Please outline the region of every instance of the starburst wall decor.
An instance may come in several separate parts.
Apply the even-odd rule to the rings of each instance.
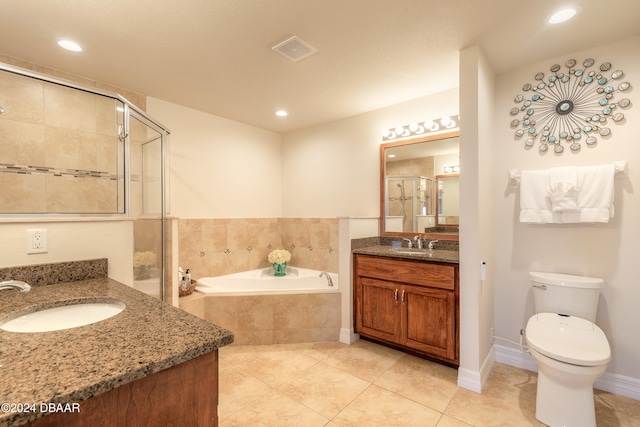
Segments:
[[[604,62],[595,68],[595,59],[587,58],[579,66],[573,58],[565,62],[566,71],[557,63],[550,67],[550,74],[547,78],[544,72],[539,72],[534,76],[535,82],[523,85],[522,90],[524,94],[517,95],[513,101],[519,106],[511,109],[510,113],[512,117],[521,116],[510,121],[517,139],[525,139],[525,148],[530,148],[539,140],[539,151],[543,153],[552,150],[557,154],[563,153],[566,145],[573,152],[579,152],[583,142],[588,145],[595,145],[600,137],[611,136],[610,121],[621,124],[625,118],[622,110],[630,108],[631,102],[628,98],[623,98],[615,102],[614,97],[630,89],[630,83],[621,80],[625,74],[620,70],[611,71],[612,63]]]

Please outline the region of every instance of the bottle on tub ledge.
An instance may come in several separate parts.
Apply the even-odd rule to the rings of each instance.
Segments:
[[[191,285],[191,280],[190,269],[187,269],[185,273],[182,268],[183,267],[179,267],[179,277],[180,287],[184,290],[188,290]]]

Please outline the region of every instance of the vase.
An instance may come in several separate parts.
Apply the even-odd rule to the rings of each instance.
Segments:
[[[138,266],[134,267],[134,280],[142,280],[149,279],[150,277],[150,266],[146,265],[140,265],[142,266]]]
[[[284,263],[273,263],[274,272],[274,276],[285,276],[286,262]]]

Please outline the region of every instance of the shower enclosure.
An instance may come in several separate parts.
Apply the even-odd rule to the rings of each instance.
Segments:
[[[433,197],[434,189],[432,179],[424,176],[387,176],[385,184],[385,193],[387,196],[385,210],[387,216],[385,219],[385,231],[412,232],[424,232],[424,228],[430,225],[429,221],[434,216],[435,202]]]
[[[169,131],[121,95],[6,64],[0,62],[0,218],[128,217],[133,221],[132,286],[164,300],[167,251],[167,160]]]

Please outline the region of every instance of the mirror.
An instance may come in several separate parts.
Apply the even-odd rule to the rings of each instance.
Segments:
[[[457,239],[457,229],[459,186],[455,186],[453,179],[459,179],[457,173],[444,173],[453,170],[459,166],[459,132],[450,132],[407,140],[386,143],[380,145],[380,209],[381,215],[380,234],[384,236],[393,236],[412,237],[418,233],[428,237],[433,234],[435,238],[444,238],[443,234],[448,235],[446,239]],[[443,211],[440,216],[435,213]]]
[[[436,204],[436,210],[435,223],[436,227],[442,226],[447,227],[457,227],[459,224],[459,201],[460,197],[459,174],[449,174],[447,175],[436,175],[436,182],[437,193]]]

